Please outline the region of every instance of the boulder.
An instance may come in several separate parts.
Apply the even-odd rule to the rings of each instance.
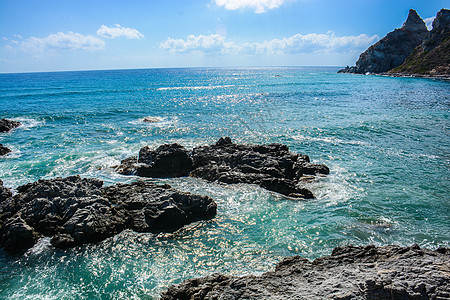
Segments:
[[[4,146],[2,145],[4,144],[0,144],[0,156],[3,156],[11,152],[12,151],[8,148]]]
[[[147,146],[140,149],[138,159],[137,174],[138,176],[147,177],[174,177],[187,176],[192,169],[192,161],[187,150],[182,146],[176,143],[172,144],[167,144],[159,146],[156,150],[152,150]]]
[[[95,243],[112,236],[126,229],[131,229],[141,232],[151,232],[174,231],[191,222],[214,217],[217,209],[216,203],[210,198],[177,191],[168,185],[158,185],[146,182],[136,182],[129,184],[118,184],[103,188],[103,181],[96,179],[84,179],[79,176],[70,177],[41,180],[18,187],[16,195],[12,196],[9,190],[0,185],[0,244],[10,253],[23,251],[33,246],[39,238],[44,236],[51,237],[51,244],[58,248],[67,248],[89,243]]]
[[[390,245],[381,247],[369,246],[349,246],[336,248],[330,256],[320,257],[313,261],[297,256],[285,258],[276,267],[274,271],[265,273],[259,276],[248,275],[241,277],[218,274],[213,274],[205,277],[186,280],[179,284],[170,286],[161,296],[161,300],[182,299],[288,299],[423,299],[448,299],[450,291],[450,250],[443,248],[433,251],[425,249],[421,249],[416,245],[405,247]]]
[[[20,122],[7,119],[0,119],[0,132],[3,133],[8,132],[13,129],[22,125]]]

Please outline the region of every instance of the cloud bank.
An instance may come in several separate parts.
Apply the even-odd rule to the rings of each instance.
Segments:
[[[139,39],[145,37],[138,30],[133,28],[123,27],[116,23],[114,27],[107,27],[106,25],[102,25],[97,31],[97,35],[103,38],[107,38],[112,39],[119,37],[125,37],[129,39]]]
[[[97,37],[90,35],[84,35],[76,33],[70,31],[66,33],[61,32],[55,33],[43,38],[31,37],[21,40],[15,40],[11,41],[13,45],[17,46],[22,50],[27,52],[31,52],[40,53],[46,50],[97,50],[104,49],[105,45],[104,41]]]
[[[101,50],[105,48],[105,43],[103,39],[112,39],[120,37],[125,37],[128,39],[139,39],[144,37],[137,29],[124,27],[118,24],[113,27],[102,25],[96,32],[98,36],[81,34],[70,31],[66,33],[62,32],[54,33],[42,38],[32,36],[27,38],[15,34],[14,39],[10,40],[7,48],[12,49],[18,49],[27,52],[38,53],[42,53],[49,50],[54,51],[88,50],[90,51],[97,50]]]
[[[221,6],[229,10],[235,10],[243,8],[247,8],[254,9],[256,13],[265,13],[267,9],[274,9],[280,7],[287,0],[213,0],[217,6]]]
[[[163,49],[168,50],[174,53],[191,53],[214,54],[292,54],[322,52],[324,53],[331,52],[343,53],[352,51],[365,49],[375,42],[380,38],[376,35],[370,37],[364,34],[356,36],[337,36],[330,31],[326,34],[319,34],[313,33],[304,35],[298,34],[289,37],[278,39],[274,39],[262,42],[248,43],[235,43],[231,41],[227,41],[225,37],[217,34],[207,35],[191,35],[184,39],[175,39],[169,38],[159,46]]]

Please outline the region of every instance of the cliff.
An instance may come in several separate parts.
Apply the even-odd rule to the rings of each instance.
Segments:
[[[407,75],[441,76],[450,77],[450,10],[446,9],[442,9],[437,15],[434,21],[432,30],[426,35],[424,40],[401,65],[389,71],[390,74]]]
[[[388,34],[378,42],[371,46],[363,53],[360,56],[354,67],[347,67],[339,71],[339,73],[357,73],[361,74],[370,73],[381,73],[386,72],[402,64],[405,60],[414,50],[417,46],[421,45],[428,31],[424,23],[415,10],[411,9],[409,12],[408,18],[400,29],[396,29]]]

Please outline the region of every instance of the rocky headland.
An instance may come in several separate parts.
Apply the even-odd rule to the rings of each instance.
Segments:
[[[165,144],[153,150],[147,146],[140,149],[139,156],[125,159],[116,169],[119,173],[126,175],[135,175],[145,177],[168,177],[191,176],[205,179],[212,182],[256,184],[268,190],[282,194],[289,197],[309,199],[314,198],[312,192],[299,186],[299,182],[307,176],[313,176],[321,174],[329,174],[329,168],[322,164],[311,163],[307,155],[292,153],[286,145],[279,144],[259,145],[241,145],[233,143],[229,137],[219,139],[214,145],[197,147],[190,151],[178,144]]]
[[[0,244],[8,253],[17,253],[32,247],[42,237],[51,237],[51,244],[56,247],[64,249],[88,243],[95,243],[112,236],[126,229],[130,229],[139,232],[156,232],[174,231],[189,223],[200,220],[212,218],[216,215],[217,205],[210,197],[196,195],[175,190],[168,185],[157,185],[150,182],[139,181],[128,184],[120,184],[104,187],[102,180],[82,178],[78,175],[69,177],[41,180],[18,187],[15,195],[0,182]]]
[[[299,256],[287,257],[277,265],[274,271],[265,273],[260,276],[246,276],[238,277],[219,274],[213,274],[206,277],[186,280],[180,284],[170,286],[161,296],[161,300],[218,299],[360,299],[450,299],[450,249],[440,248],[435,251],[420,248],[416,245],[409,247],[403,247],[390,245],[381,247],[369,246],[349,246],[335,248],[330,256],[321,257],[311,261]]]
[[[442,9],[437,15],[433,22],[433,27],[431,31],[427,33],[422,44],[415,48],[411,55],[399,66],[389,71],[388,74],[404,76],[405,75],[414,74],[420,76],[443,77],[450,78],[450,10],[446,9]]]
[[[424,23],[415,10],[411,9],[407,19],[401,28],[396,29],[388,34],[361,54],[355,66],[342,69],[338,73],[375,74],[383,74],[393,76],[410,76],[441,77],[446,78],[450,77],[450,10],[442,9],[437,15],[433,23],[433,29],[429,32]]]

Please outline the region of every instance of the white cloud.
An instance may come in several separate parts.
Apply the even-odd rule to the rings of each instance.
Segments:
[[[310,53],[319,52],[326,53],[330,52],[339,53],[349,52],[357,50],[364,50],[380,38],[376,35],[370,37],[364,34],[356,36],[337,36],[331,31],[326,34],[316,34],[314,33],[305,35],[297,34],[289,37],[261,42],[249,43],[242,43],[240,44],[229,41],[223,36],[216,34],[206,36],[202,35],[196,36],[192,35],[188,36],[186,40],[168,38],[165,42],[161,43],[161,48],[177,53],[185,53],[192,52],[208,54],[289,54]]]
[[[45,50],[99,50],[104,48],[105,44],[103,40],[94,36],[90,35],[84,35],[76,33],[70,31],[66,33],[61,32],[55,33],[43,38],[31,37],[21,40],[22,41],[12,40],[11,42],[22,50],[30,52],[34,52],[39,53]]]
[[[231,10],[235,10],[243,8],[247,8],[254,9],[256,13],[262,13],[266,12],[266,9],[272,9],[280,7],[287,0],[214,0],[215,4],[219,6],[223,6],[226,9]]]
[[[180,39],[175,39],[169,38],[161,44],[161,48],[175,52],[185,53],[186,52],[218,53],[225,51],[228,48],[233,48],[234,44],[230,42],[227,43],[224,36],[217,34],[207,35],[209,36],[201,35],[196,36],[194,35],[187,36],[186,40]]]
[[[124,27],[116,23],[114,27],[108,27],[104,25],[101,26],[97,31],[97,35],[98,35],[103,38],[108,38],[113,39],[119,37],[125,37],[129,39],[139,39],[144,37],[144,35],[140,33],[137,29],[132,28]]]
[[[432,24],[435,18],[436,17],[431,17],[424,19],[424,21],[429,31],[430,30],[432,29]]]

